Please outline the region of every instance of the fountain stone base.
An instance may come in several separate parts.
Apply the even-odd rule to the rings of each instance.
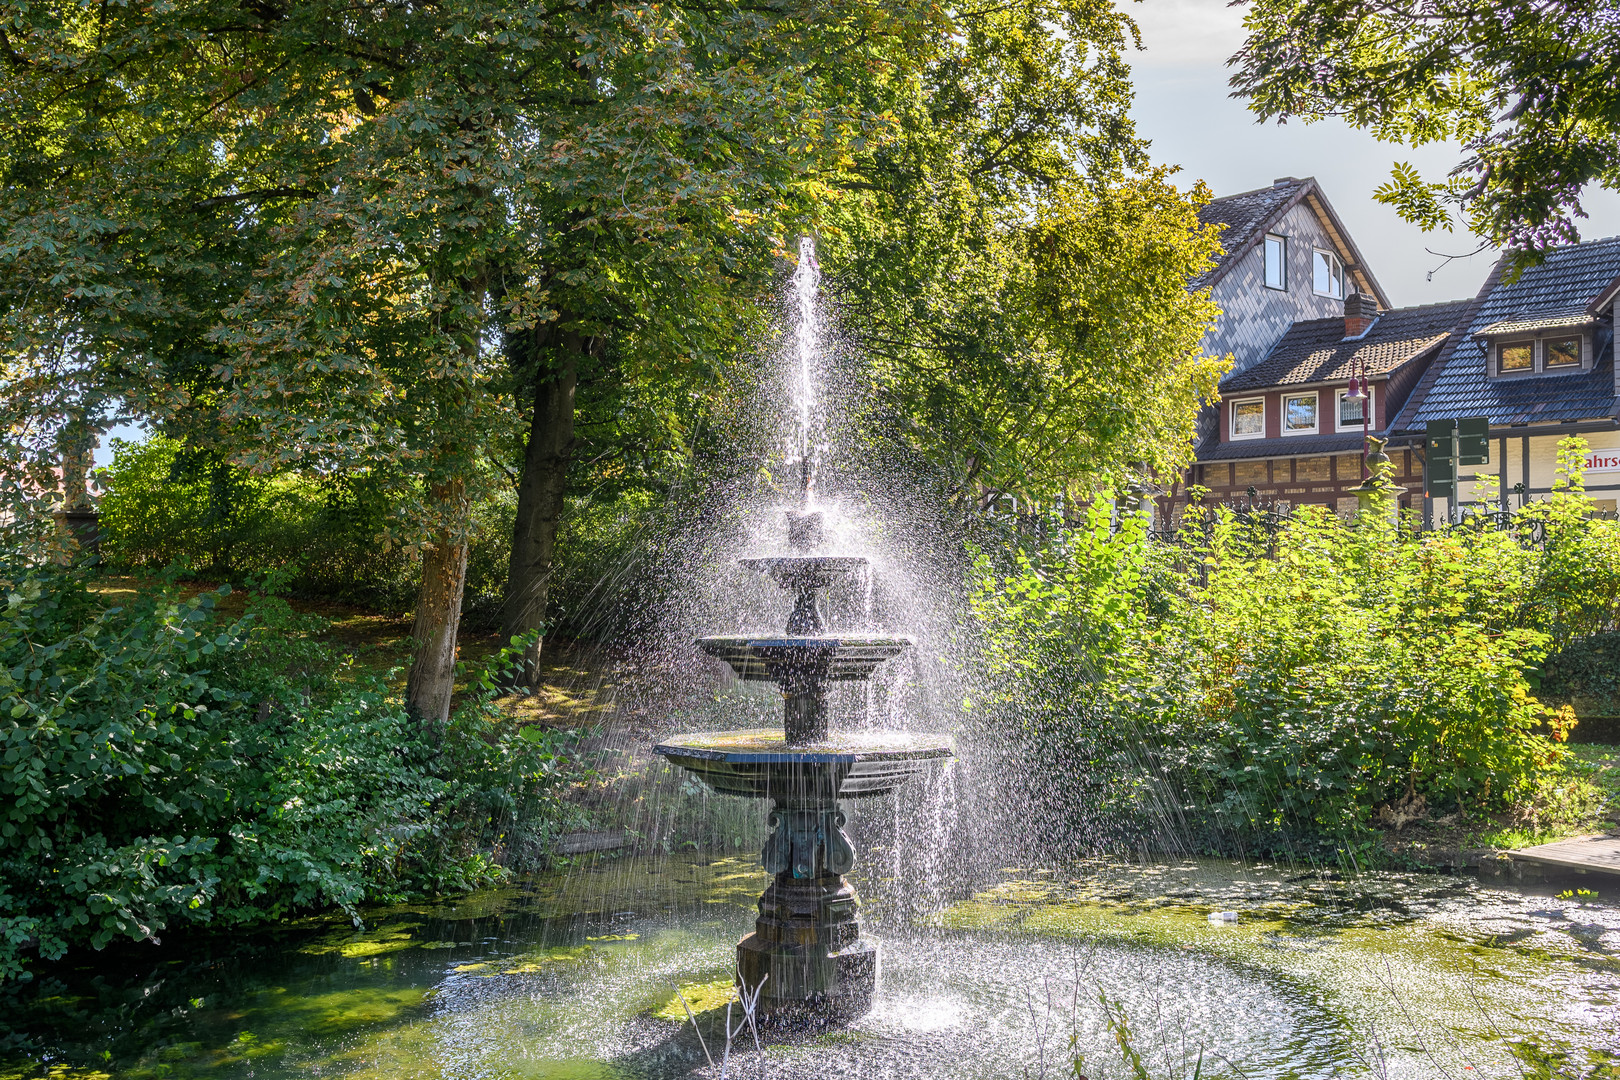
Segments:
[[[880,952],[877,943],[860,937],[855,889],[840,875],[828,874],[799,880],[786,873],[780,874],[760,899],[755,931],[742,939],[737,948],[738,976],[745,986],[762,987],[758,1010],[774,1023],[791,1025],[836,1022],[855,1018],[869,1010],[877,982]]]
[[[658,744],[654,750],[702,779],[718,793],[771,798],[775,804],[767,820],[773,830],[762,854],[762,864],[776,877],[760,899],[755,930],[737,945],[738,979],[751,991],[765,981],[759,1000],[760,1013],[777,1025],[820,1024],[854,1019],[869,1009],[879,974],[879,945],[860,936],[858,894],[844,876],[855,866],[855,851],[843,829],[846,819],[840,801],[885,794],[937,760],[953,755],[951,738],[891,731],[835,735],[808,745],[788,745],[780,729],[690,734]]]

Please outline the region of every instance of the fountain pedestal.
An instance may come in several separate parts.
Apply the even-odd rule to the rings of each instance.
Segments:
[[[758,1010],[776,1022],[789,1024],[848,1020],[869,1010],[877,982],[880,952],[876,943],[860,936],[856,890],[841,875],[827,874],[800,880],[781,872],[760,899],[755,931],[743,938],[737,947],[738,976],[745,986],[762,987]]]
[[[738,943],[738,976],[750,990],[764,981],[759,1011],[779,1024],[824,1023],[852,1019],[869,1009],[879,970],[879,945],[861,936],[857,890],[843,877],[855,866],[856,852],[845,831],[844,801],[888,793],[938,760],[953,756],[952,740],[946,736],[888,732],[836,734],[806,745],[790,745],[780,729],[760,729],[681,736],[656,745],[654,750],[699,777],[718,793],[770,798],[774,804],[768,820],[773,831],[762,853],[762,864],[776,878],[761,897],[754,932]]]
[[[851,1019],[869,1009],[880,969],[878,945],[860,936],[857,893],[844,877],[856,863],[840,801],[887,793],[935,760],[953,755],[949,737],[892,732],[836,734],[828,730],[827,687],[830,682],[867,680],[878,666],[911,645],[907,638],[865,635],[828,635],[817,602],[817,591],[866,563],[861,557],[795,556],[742,561],[798,595],[784,637],[720,636],[698,640],[707,654],[726,661],[742,680],[774,682],[782,689],[784,728],[684,735],[654,746],[654,751],[698,776],[716,792],[773,799],[772,832],[761,861],[776,878],[760,899],[755,931],[738,943],[738,977],[750,993],[760,986],[759,1011],[778,1023],[824,1023]]]

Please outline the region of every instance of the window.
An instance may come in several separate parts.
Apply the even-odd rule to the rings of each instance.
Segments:
[[[1266,287],[1276,289],[1287,289],[1286,263],[1286,237],[1274,235],[1267,235],[1264,240],[1264,270]]]
[[[1532,342],[1499,345],[1498,360],[1498,373],[1529,371],[1534,367],[1534,351]]]
[[[1283,424],[1284,434],[1298,434],[1316,432],[1318,425],[1318,402],[1317,395],[1313,393],[1306,395],[1288,396],[1283,399]]]
[[[1313,253],[1313,292],[1318,295],[1340,299],[1344,299],[1343,274],[1343,266],[1337,255],[1331,252],[1315,249]]]
[[[1233,438],[1245,438],[1260,437],[1264,435],[1264,399],[1255,399],[1246,401],[1233,402],[1231,430]]]
[[[1544,342],[1544,364],[1547,369],[1577,366],[1581,365],[1581,337],[1550,339]]]
[[[1373,389],[1369,387],[1364,391],[1366,396],[1360,399],[1350,399],[1347,390],[1338,390],[1337,395],[1337,424],[1340,430],[1363,427],[1364,418],[1371,417]]]

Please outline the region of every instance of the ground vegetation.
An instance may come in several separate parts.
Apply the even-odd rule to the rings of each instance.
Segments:
[[[1561,483],[1550,499],[1524,507],[1509,530],[1479,526],[1416,534],[1371,514],[1350,522],[1320,508],[1302,507],[1278,529],[1263,529],[1226,506],[1190,509],[1174,545],[1148,541],[1143,518],[1098,501],[1078,529],[1054,522],[1045,539],[1028,539],[1010,567],[982,557],[976,602],[1002,688],[983,707],[1033,753],[1061,763],[1050,810],[1055,834],[1087,845],[1188,845],[1197,850],[1301,853],[1366,859],[1380,832],[1433,818],[1481,822],[1503,815],[1538,828],[1586,821],[1603,810],[1603,794],[1573,765],[1566,741],[1577,720],[1569,706],[1544,703],[1535,693],[1548,651],[1587,640],[1613,623],[1620,580],[1620,527],[1594,518],[1580,479],[1582,439],[1563,445]]]
[[[353,666],[317,640],[320,620],[297,615],[274,597],[255,596],[240,616],[222,617],[216,604],[228,589],[182,597],[171,581],[111,602],[88,568],[7,558],[0,568],[0,805],[0,979],[26,975],[31,962],[122,939],[149,940],[189,925],[241,926],[335,905],[358,919],[361,904],[481,887],[502,879],[507,866],[542,859],[550,835],[572,820],[561,791],[579,772],[569,765],[573,737],[561,729],[513,724],[488,709],[475,672],[473,692],[435,738],[412,721],[387,677]]]

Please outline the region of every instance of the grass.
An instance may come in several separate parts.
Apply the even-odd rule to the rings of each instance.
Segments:
[[[1620,745],[1596,743],[1576,743],[1569,747],[1577,764],[1576,768],[1604,793],[1608,801],[1611,813],[1620,812]]]

